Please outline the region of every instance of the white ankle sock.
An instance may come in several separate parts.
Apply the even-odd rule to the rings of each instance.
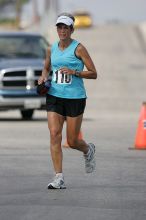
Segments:
[[[91,153],[90,146],[88,144],[88,152],[86,154],[87,158]]]
[[[62,178],[63,178],[63,173],[56,173],[56,176]]]

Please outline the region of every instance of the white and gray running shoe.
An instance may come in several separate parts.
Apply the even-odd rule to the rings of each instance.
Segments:
[[[89,150],[87,154],[84,154],[85,162],[85,169],[86,173],[92,173],[95,169],[96,165],[95,154],[95,145],[93,143],[89,143],[88,146],[89,146]]]
[[[63,178],[59,176],[55,176],[53,181],[52,182],[48,184],[48,189],[66,189],[65,183],[64,182],[64,178]]]

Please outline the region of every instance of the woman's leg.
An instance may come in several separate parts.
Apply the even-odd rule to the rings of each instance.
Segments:
[[[67,141],[70,147],[74,149],[76,149],[83,152],[84,153],[85,161],[85,169],[86,173],[90,173],[94,171],[95,169],[96,164],[95,157],[95,145],[91,143],[87,144],[84,140],[79,140],[78,137],[81,127],[81,126],[83,115],[80,115],[76,117],[67,117]]]
[[[85,155],[88,151],[88,147],[87,143],[83,140],[79,140],[78,137],[81,127],[82,122],[83,114],[80,115],[76,117],[67,117],[66,119],[67,127],[66,125],[67,133],[67,141],[70,147],[78,150],[83,152]]]
[[[55,172],[58,173],[62,173],[62,157],[63,159],[61,144],[62,138],[62,134],[63,124],[65,119],[64,116],[60,115],[55,112],[49,112],[47,113],[48,119],[48,126],[50,133],[50,145],[51,155]]]

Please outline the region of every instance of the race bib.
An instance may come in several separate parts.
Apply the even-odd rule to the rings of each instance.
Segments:
[[[57,70],[53,72],[53,81],[58,84],[71,84],[72,82],[72,75],[67,75],[69,74],[62,73],[58,70]]]

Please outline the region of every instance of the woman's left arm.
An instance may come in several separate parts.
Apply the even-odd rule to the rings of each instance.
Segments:
[[[97,72],[94,64],[86,48],[81,44],[79,44],[76,50],[76,52],[75,52],[77,57],[81,59],[82,59],[83,62],[87,69],[87,71],[84,71],[84,70],[80,72],[80,76],[81,78],[92,79],[96,79],[97,77]]]

